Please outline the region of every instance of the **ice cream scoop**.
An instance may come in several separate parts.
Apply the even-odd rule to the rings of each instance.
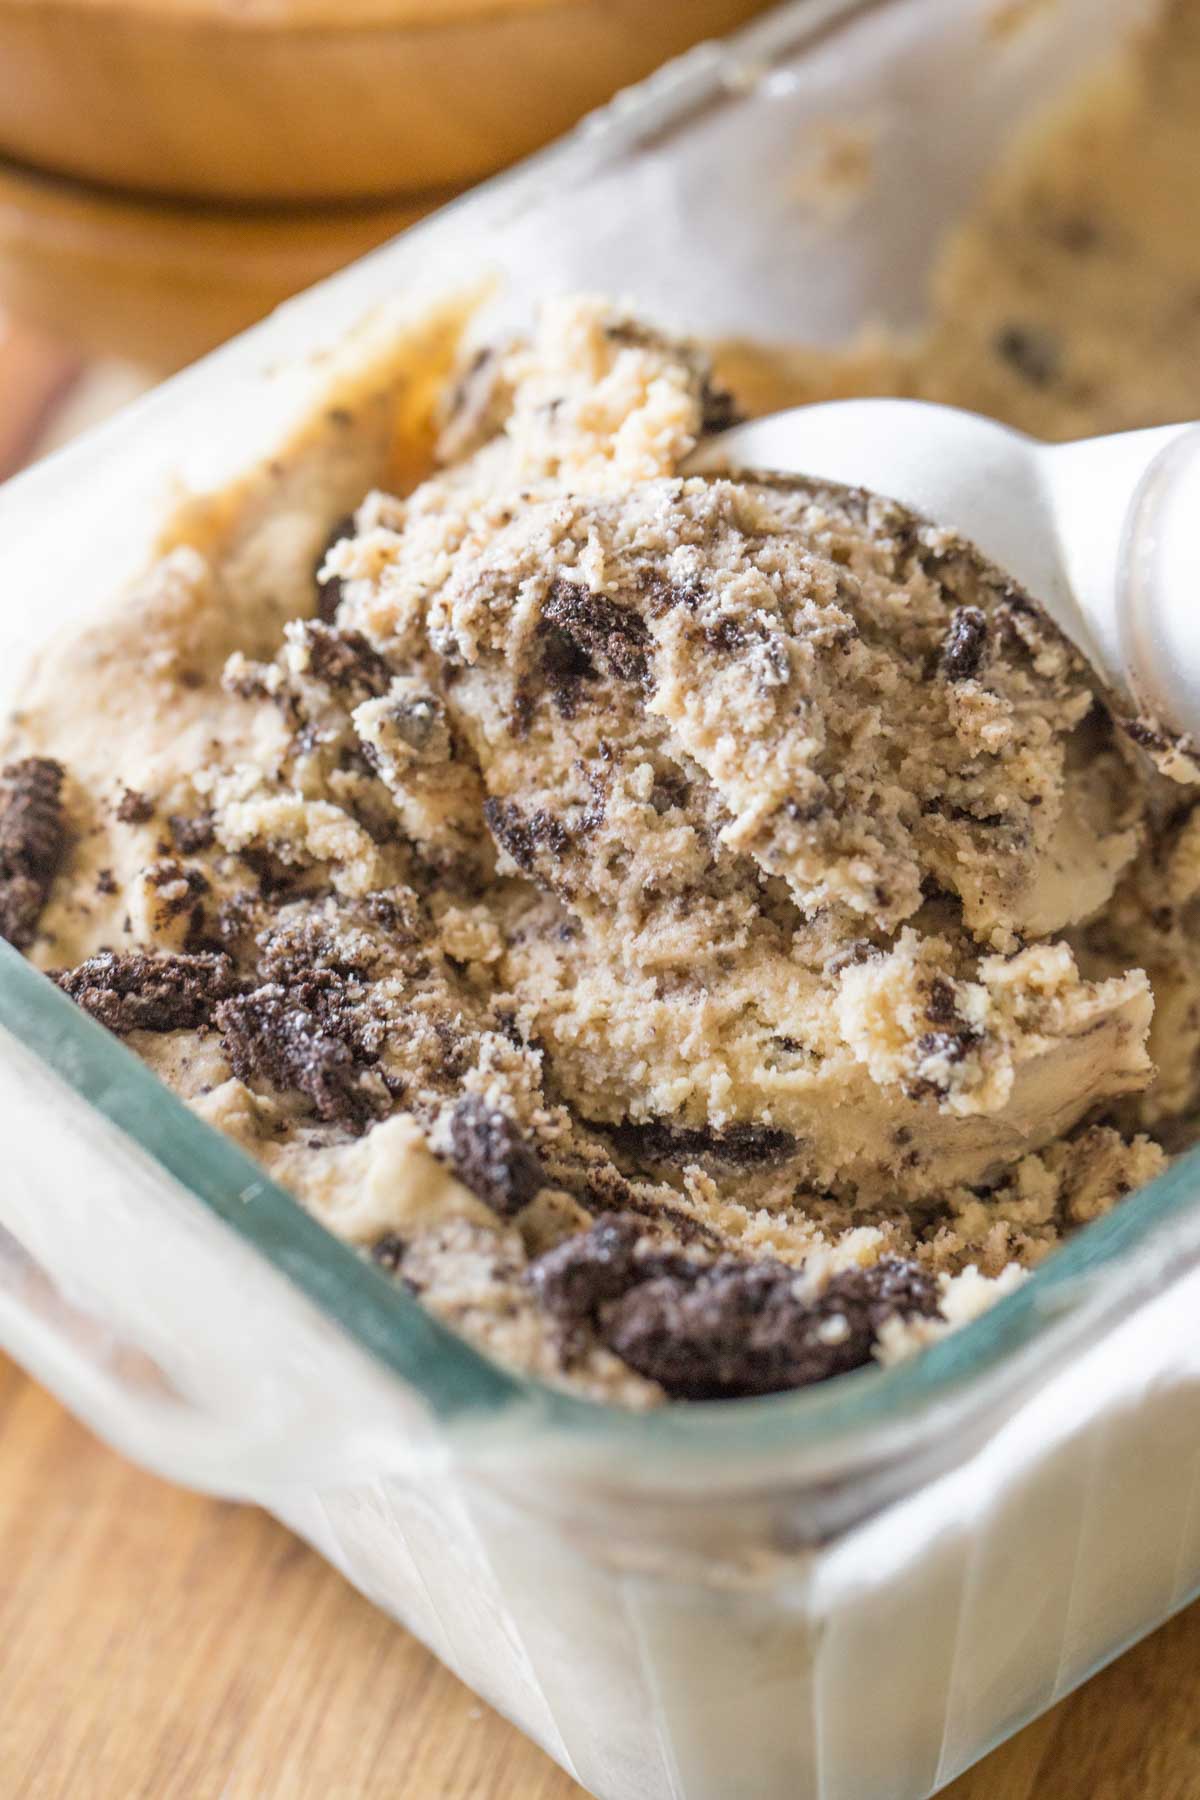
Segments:
[[[1200,425],[1173,425],[1060,444],[1045,443],[977,414],[913,399],[861,399],[791,409],[737,426],[704,445],[689,462],[690,472],[751,469],[802,473],[866,488],[896,499],[964,536],[1038,599],[1112,684],[1130,693],[1138,708],[1171,731],[1200,738]]]

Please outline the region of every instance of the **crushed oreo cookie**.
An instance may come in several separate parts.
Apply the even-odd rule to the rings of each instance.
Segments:
[[[746,1123],[735,1124],[724,1131],[676,1126],[658,1121],[647,1124],[624,1123],[612,1129],[611,1135],[618,1148],[634,1158],[651,1163],[668,1163],[679,1166],[699,1160],[711,1160],[733,1168],[746,1169],[783,1162],[797,1150],[797,1141],[793,1134],[783,1129]]]
[[[659,1383],[672,1398],[700,1401],[765,1395],[818,1383],[869,1363],[883,1322],[890,1317],[934,1316],[938,1310],[935,1283],[915,1265],[888,1257],[872,1268],[848,1270],[835,1277],[816,1299],[805,1299],[803,1282],[794,1270],[772,1261],[749,1264],[725,1257],[715,1263],[662,1274],[630,1288],[622,1298],[601,1309],[601,1333],[608,1347],[638,1373]]]
[[[360,631],[342,631],[320,621],[305,621],[302,638],[297,634],[307,659],[307,673],[337,692],[348,693],[356,698],[381,697],[391,684],[393,672],[385,659]]]
[[[642,684],[647,680],[649,633],[641,615],[602,594],[594,593],[581,584],[559,579],[554,582],[541,611],[544,624],[565,638],[579,660],[581,673],[591,665],[621,681]]]
[[[500,1217],[511,1217],[518,1213],[546,1183],[538,1154],[507,1115],[471,1094],[456,1103],[449,1122],[450,1158],[457,1178]]]
[[[70,970],[56,972],[52,978],[84,1011],[119,1036],[137,1030],[160,1032],[202,1029],[210,1025],[217,1005],[237,994],[241,986],[232,961],[226,954],[158,955],[101,951]]]
[[[621,1298],[637,1278],[634,1253],[644,1227],[628,1216],[606,1212],[589,1230],[569,1237],[531,1263],[528,1279],[543,1309],[565,1325],[574,1326],[586,1321],[594,1322],[603,1303]]]
[[[486,822],[494,838],[523,873],[531,875],[540,859],[539,852],[545,851],[552,859],[561,859],[570,847],[570,836],[562,822],[543,809],[538,809],[528,816],[515,804],[489,796],[483,807]]]
[[[210,881],[200,868],[172,859],[165,859],[152,864],[143,874],[146,891],[154,896],[152,905],[162,925],[182,919],[188,920],[182,946],[185,951],[196,952],[216,947],[208,935],[206,901],[212,890]]]
[[[387,1232],[371,1245],[371,1258],[380,1267],[390,1274],[399,1270],[407,1249],[406,1241],[396,1232]]]
[[[930,984],[926,1010],[927,1017],[937,1025],[948,1027],[963,1023],[958,1012],[953,984],[944,975],[936,975]]]
[[[707,374],[702,381],[700,397],[701,413],[701,434],[707,436],[727,430],[743,422],[744,418],[731,391],[714,383]]]
[[[191,855],[211,847],[215,840],[214,815],[210,809],[195,815],[173,814],[168,817],[167,823],[172,843],[181,855]]]
[[[375,1059],[375,1052],[365,1039],[360,993],[331,971],[313,971],[294,984],[268,983],[223,1002],[215,1016],[222,1043],[235,1074],[245,1082],[260,1077],[279,1090],[294,1090],[306,1097],[319,1117],[361,1132],[378,1112],[378,1095],[363,1084],[363,1076]]]
[[[60,764],[47,758],[30,758],[8,764],[0,773],[0,935],[19,950],[27,949],[35,937],[38,922],[66,850],[67,834],[61,801],[64,772]]]
[[[257,935],[259,982],[294,987],[316,972],[330,973],[344,982],[363,982],[379,974],[386,956],[378,932],[363,928],[353,911],[319,906],[313,911],[286,911]],[[368,897],[361,910],[371,924],[377,923],[371,901],[384,902],[390,910],[383,914],[393,950],[418,942],[411,909],[406,917],[397,897],[380,895]]]
[[[944,1099],[950,1088],[942,1066],[953,1067],[962,1063],[971,1049],[981,1041],[981,1033],[952,1012],[951,1022],[957,1021],[953,1029],[940,1029],[923,1034],[916,1040],[917,1073],[902,1084],[908,1098],[919,1101]]]
[[[938,1310],[936,1283],[914,1263],[888,1256],[870,1268],[852,1268],[837,1274],[815,1298],[800,1273],[774,1260],[749,1263],[727,1255],[706,1263],[640,1243],[643,1226],[626,1216],[607,1213],[587,1232],[567,1239],[532,1263],[527,1279],[542,1308],[571,1336],[587,1328],[635,1371],[656,1382],[674,1399],[702,1400],[755,1396],[806,1386],[867,1364],[887,1318],[934,1317]]]
[[[449,728],[444,704],[432,691],[402,694],[391,708],[388,717],[397,735],[409,749],[419,754],[431,749],[441,750],[445,740],[445,753],[450,754]]]
[[[146,823],[153,817],[155,809],[154,801],[144,793],[130,788],[125,788],[115,808],[115,816],[120,823],[132,825]]]
[[[322,577],[321,571],[328,555],[337,544],[355,534],[356,527],[354,515],[348,514],[338,520],[332,528],[314,565],[313,576],[317,597],[316,616],[326,624],[333,624],[343,596],[343,584],[341,578],[333,575]]]
[[[981,667],[988,647],[988,625],[986,616],[980,608],[964,605],[955,610],[941,648],[940,657],[940,670],[948,681],[957,682],[976,678]]]

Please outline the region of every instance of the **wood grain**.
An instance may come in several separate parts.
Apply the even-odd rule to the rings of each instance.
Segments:
[[[167,373],[264,316],[278,303],[400,232],[454,195],[444,192],[394,203],[291,210],[267,209],[238,211],[140,199],[44,177],[0,161],[0,301],[13,313],[57,333],[62,340],[93,356],[117,356]]]
[[[727,33],[767,3],[762,0],[493,0],[169,0],[0,0],[0,154],[44,169],[142,192],[240,200],[321,200],[390,196],[476,180],[560,133],[591,108],[702,38]]]
[[[262,1513],[192,1496],[142,1474],[102,1447],[11,1364],[0,1358],[0,1795],[5,1800],[584,1800],[582,1789],[450,1676],[419,1644],[362,1599],[316,1556]],[[946,1791],[949,1800],[1200,1800],[1200,1605],[1181,1616]]]

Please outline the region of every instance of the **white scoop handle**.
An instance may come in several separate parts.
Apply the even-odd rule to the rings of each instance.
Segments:
[[[1137,704],[1175,730],[1200,735],[1200,426],[1176,425],[1057,445],[1045,444],[979,415],[917,401],[880,399],[837,402],[785,411],[737,427],[702,447],[688,466],[695,471],[748,468],[804,474],[873,489],[964,535],[1037,599],[1113,684],[1129,692]]]

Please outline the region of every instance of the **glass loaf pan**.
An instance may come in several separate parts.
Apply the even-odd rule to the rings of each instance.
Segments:
[[[291,1525],[604,1800],[919,1800],[1184,1602],[1200,1587],[1200,1508],[1194,1502],[1200,1408],[1200,1161],[1193,1155],[1071,1244],[997,1309],[906,1367],[867,1370],[797,1395],[633,1416],[562,1396],[492,1367],[327,1234],[7,947],[0,944],[0,1342],[109,1442],[173,1479],[262,1504]],[[0,706],[17,705],[25,659],[56,632],[103,607],[142,561],[180,492],[220,485],[268,453],[347,371],[370,365],[406,318],[494,272],[490,317],[523,310],[537,293],[581,286],[628,294],[650,312],[699,332],[834,343],[868,318],[917,323],[930,259],[1009,132],[1135,25],[1144,8],[1114,0],[1063,0],[999,35],[980,0],[802,1],[720,47],[705,46],[614,103],[570,138],[327,283],[0,493]],[[789,179],[809,133],[830,121],[869,121],[878,176],[853,208],[833,211]]]

